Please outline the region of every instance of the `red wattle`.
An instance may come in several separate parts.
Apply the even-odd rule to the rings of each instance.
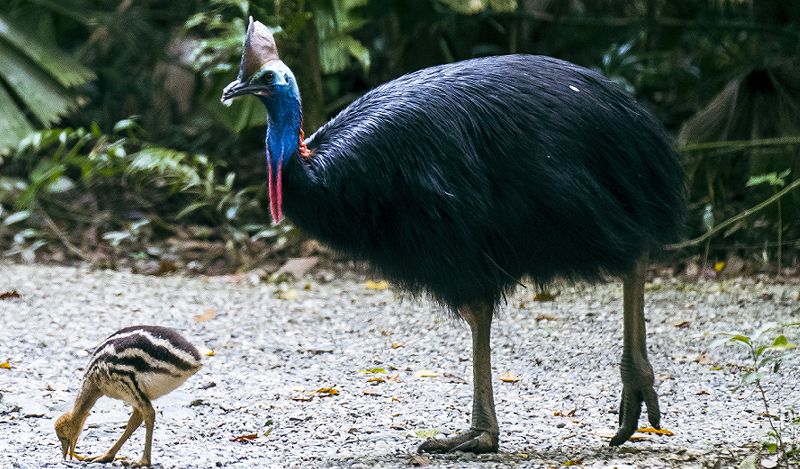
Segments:
[[[278,162],[277,169],[273,177],[272,161],[268,158],[268,184],[270,204],[270,211],[274,223],[278,223],[283,219],[282,212],[282,162]]]

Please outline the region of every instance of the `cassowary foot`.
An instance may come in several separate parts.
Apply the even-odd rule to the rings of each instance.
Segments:
[[[618,446],[626,442],[634,433],[638,427],[638,423],[641,412],[641,407],[643,403],[647,406],[648,419],[653,428],[660,429],[660,413],[657,394],[652,385],[647,384],[643,385],[624,384],[623,389],[619,412],[619,428],[617,432],[610,442],[610,446]]]
[[[499,443],[498,435],[483,431],[471,430],[467,432],[461,433],[452,438],[428,439],[418,447],[418,453],[444,453],[457,451],[468,452],[477,454],[484,453],[493,453],[498,451]]]
[[[115,455],[106,453],[106,454],[101,455],[92,457],[85,458],[86,462],[99,463],[106,463],[113,462],[115,459]]]

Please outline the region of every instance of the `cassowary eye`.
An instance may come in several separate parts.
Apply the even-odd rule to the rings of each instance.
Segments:
[[[263,73],[261,80],[267,82],[272,82],[274,74],[270,71]]]

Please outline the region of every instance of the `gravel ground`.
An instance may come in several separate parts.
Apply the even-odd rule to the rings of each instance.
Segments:
[[[647,308],[650,357],[657,374],[664,426],[676,433],[671,437],[652,436],[613,450],[604,434],[614,431],[620,386],[617,368],[621,346],[621,288],[618,284],[563,286],[555,302],[534,302],[532,288],[522,289],[504,306],[493,330],[494,385],[501,436],[500,454],[476,456],[459,454],[418,458],[413,451],[427,434],[447,435],[468,426],[471,403],[470,338],[466,326],[443,315],[429,302],[398,297],[391,289],[369,290],[359,274],[331,275],[320,271],[291,285],[292,290],[276,295],[276,286],[255,281],[253,275],[199,278],[177,276],[153,277],[80,268],[0,264],[0,292],[16,289],[21,298],[0,300],[0,361],[8,359],[13,368],[0,371],[0,467],[80,467],[84,463],[63,461],[51,424],[72,403],[89,353],[98,342],[118,328],[136,324],[161,324],[181,331],[202,350],[215,352],[204,360],[204,368],[182,387],[158,401],[153,460],[163,467],[412,467],[542,467],[572,465],[591,467],[728,467],[738,465],[766,436],[767,424],[751,389],[732,389],[739,379],[735,366],[746,358],[738,348],[712,348],[718,331],[751,330],[767,322],[800,321],[800,282],[772,283],[744,280],[684,284],[674,279],[648,284]],[[105,398],[98,402],[78,445],[79,454],[100,454],[116,440],[128,418],[124,404]],[[786,364],[783,384],[770,385],[770,395],[800,407],[797,354]],[[140,429],[119,453],[136,460],[141,456],[144,432]],[[508,384],[496,379],[507,370],[521,378]],[[436,371],[436,377],[418,377],[420,369]],[[236,436],[256,434],[252,441],[232,441]],[[335,388],[339,395],[325,396],[320,388]],[[386,375],[362,372],[374,368],[386,369]],[[368,382],[377,375],[386,382]]]

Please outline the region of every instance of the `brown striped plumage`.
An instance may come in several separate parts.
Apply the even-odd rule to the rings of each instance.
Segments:
[[[146,429],[145,451],[139,465],[150,465],[151,458],[152,433],[155,415],[151,402],[177,388],[201,368],[201,357],[196,348],[174,330],[159,326],[132,326],[118,331],[106,338],[93,353],[85,372],[82,387],[72,410],[61,416],[55,423],[56,432],[61,442],[64,457],[73,454],[85,420],[96,401],[103,395],[122,400],[131,406],[133,410],[123,435],[105,454],[90,459],[96,462],[110,462],[130,435],[144,422]]]

